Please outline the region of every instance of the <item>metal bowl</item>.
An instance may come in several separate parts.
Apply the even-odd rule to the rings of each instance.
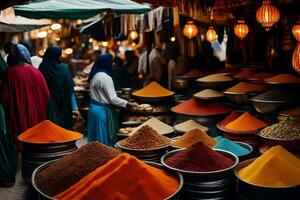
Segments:
[[[77,139],[62,142],[42,143],[35,143],[19,141],[22,142],[23,147],[22,154],[22,175],[25,180],[29,183],[30,183],[32,174],[35,168],[44,163],[53,160],[55,160],[68,154],[78,149],[76,145],[76,141],[82,138],[83,136],[84,135],[80,134]]]
[[[234,193],[235,184],[236,180],[235,180],[233,172],[233,168],[238,164],[238,157],[231,153],[226,151],[220,150],[215,150],[230,158],[235,161],[234,165],[226,169],[219,170],[210,172],[198,172],[188,171],[177,169],[167,165],[165,161],[168,157],[172,156],[181,151],[183,149],[178,149],[169,152],[164,155],[161,159],[161,163],[166,167],[175,172],[179,172],[183,175],[184,181],[184,185],[182,191],[181,199],[194,199],[192,200],[201,199],[215,199],[213,200],[222,199],[233,199],[232,196]]]
[[[129,94],[122,94],[121,93],[120,98],[127,100],[131,99],[131,95]]]
[[[127,127],[136,127],[142,124],[142,122],[134,121],[124,121],[126,122],[122,122],[122,126]]]
[[[256,100],[252,98],[252,99],[249,100],[251,101],[253,106],[256,111],[262,114],[270,114],[278,112],[278,111],[286,109],[292,107],[293,105],[295,105],[288,101],[272,101]]]
[[[230,130],[226,128],[218,122],[216,125],[218,129],[222,131],[223,132],[234,135],[238,135],[242,136],[251,135],[256,132],[256,130],[250,131],[236,131]]]
[[[279,122],[287,120],[288,118],[292,120],[293,121],[298,122],[296,123],[300,123],[300,116],[287,116],[279,114],[277,118],[277,119]]]
[[[296,200],[300,190],[300,185],[296,186],[279,187],[265,186],[258,185],[250,183],[247,182],[240,178],[238,174],[239,170],[240,170],[245,167],[252,163],[257,158],[253,158],[242,162],[234,169],[235,176],[236,176],[238,181],[237,184],[237,191],[240,196],[244,198],[241,199],[246,199],[265,200],[280,200],[285,199]]]
[[[244,93],[245,94],[239,94],[235,93],[237,94],[225,92],[224,93],[229,100],[234,103],[241,105],[247,105],[249,102],[248,94]]]
[[[288,110],[280,112],[277,118],[279,122],[288,119],[288,118],[297,123],[300,123],[300,113],[289,113],[285,112]]]
[[[190,80],[177,77],[173,77],[175,78],[172,78],[172,86],[175,90],[179,90],[186,89],[189,87],[189,81]]]
[[[54,200],[54,198],[47,195],[40,190],[37,185],[35,181],[37,175],[42,171],[48,167],[54,161],[50,161],[41,165],[34,170],[31,180],[32,180],[32,185],[34,189],[37,193],[37,198],[35,199],[44,200]],[[171,171],[169,172],[178,178],[179,184],[178,189],[171,195],[165,198],[165,200],[178,200],[181,191],[184,183],[183,177],[180,173]],[[160,164],[152,162],[147,161],[143,161],[146,163],[156,168],[157,168],[165,170],[165,168]],[[127,183],[122,183],[125,184]]]
[[[174,100],[176,104],[179,104],[184,102],[189,99],[191,98],[185,95],[177,94],[175,95],[174,96]]]
[[[292,139],[288,140],[284,139],[279,139],[269,138],[264,136],[260,134],[260,131],[263,129],[261,129],[255,133],[264,143],[264,145],[271,147],[274,146],[280,145],[286,149],[292,152],[300,152],[300,139]]]
[[[234,83],[233,80],[225,81],[221,81],[209,82],[205,82],[197,80],[196,79],[197,84],[201,87],[206,88],[218,88],[222,89],[230,87]]]
[[[213,114],[206,115],[190,114],[181,113],[174,111],[172,108],[171,111],[177,115],[184,116],[188,119],[190,119],[196,117],[200,119],[198,120],[196,120],[200,123],[201,123],[203,119],[204,122],[206,122],[206,119],[207,117],[209,122],[210,120],[208,119],[212,118],[214,118],[223,117],[225,115],[229,114],[232,111],[230,110],[225,112],[225,110],[223,113]]]
[[[160,158],[166,151],[170,146],[171,144],[162,147],[151,149],[133,149],[127,148],[122,146],[121,143],[124,140],[121,140],[115,144],[115,146],[123,151],[135,156],[140,159],[145,161],[149,161],[158,162]]]
[[[122,94],[127,95],[131,95],[132,89],[133,88],[121,88]]]
[[[198,99],[204,101],[219,100],[219,101],[223,100],[224,96],[209,97],[201,97],[194,95],[193,94],[193,98]]]
[[[172,93],[172,94],[168,96],[158,97],[145,97],[133,95],[131,96],[135,97],[135,98],[145,102],[156,102],[170,100],[174,97],[174,93]]]
[[[241,105],[248,105],[249,103],[249,99],[259,94],[257,93],[243,93],[231,92],[227,92],[225,91],[224,93],[229,100],[234,103]]]
[[[223,150],[214,150],[229,158],[234,161],[234,163],[231,167],[224,169],[207,172],[203,172],[189,171],[175,168],[166,164],[165,162],[169,157],[173,156],[183,150],[184,149],[178,149],[169,152],[165,154],[161,157],[161,162],[164,166],[173,171],[179,172],[185,176],[186,175],[190,176],[199,177],[203,176],[205,177],[209,175],[213,176],[217,176],[231,170],[238,165],[239,161],[239,158],[231,152]]]
[[[117,96],[120,97],[122,95],[122,91],[116,91]]]

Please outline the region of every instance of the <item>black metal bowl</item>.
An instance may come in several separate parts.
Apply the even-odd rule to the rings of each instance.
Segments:
[[[170,146],[171,144],[162,147],[151,149],[132,149],[124,147],[121,144],[122,140],[115,144],[116,147],[120,149],[124,152],[128,153],[142,160],[147,161],[159,162],[159,161],[161,157],[166,151]]]
[[[252,99],[249,100],[251,101],[253,106],[256,111],[262,114],[270,114],[275,113],[278,111],[279,111],[292,107],[293,105],[295,105],[288,101],[272,101],[256,100],[252,98]]]
[[[161,101],[170,100],[172,97],[173,99],[174,93],[172,94],[167,96],[159,97],[145,97],[133,95],[131,95],[135,98],[145,102],[157,102]]]
[[[234,84],[234,81],[233,80],[223,81],[206,82],[203,81],[196,80],[196,82],[198,85],[199,86],[205,88],[210,88],[215,89],[213,88],[218,88],[222,89],[227,88]]]
[[[299,198],[300,185],[296,186],[277,187],[267,186],[263,186],[250,183],[247,182],[240,178],[238,174],[239,170],[240,170],[245,167],[252,163],[257,158],[253,158],[242,162],[239,165],[235,167],[234,171],[235,175],[237,178],[237,191],[239,195],[240,196],[244,198],[242,199],[257,200],[282,200],[284,199],[295,200]]]
[[[231,152],[223,150],[214,150],[216,151],[219,153],[220,153],[234,161],[234,163],[232,166],[225,169],[218,170],[207,172],[185,171],[187,170],[178,169],[168,165],[165,163],[166,159],[178,153],[184,149],[178,149],[169,152],[165,154],[161,157],[161,163],[166,167],[171,170],[178,172],[179,172],[185,176],[185,175],[197,177],[198,177],[217,176],[225,173],[231,170],[238,165],[239,161],[239,158]]]
[[[260,129],[256,131],[255,134],[256,135],[263,141],[265,145],[270,147],[280,145],[291,152],[300,152],[300,139],[281,139],[271,138],[261,135],[260,132],[263,129]]]
[[[238,163],[238,157],[227,151],[215,150],[236,161],[233,166],[226,169],[209,172],[199,172],[187,171],[174,168],[166,165],[165,161],[168,157],[173,155],[183,150],[181,149],[177,149],[179,150],[174,150],[167,153],[161,158],[161,163],[166,167],[176,172],[180,172],[183,176],[184,180],[184,185],[182,190],[181,199],[189,199],[193,200],[204,199],[215,199],[213,200],[233,199],[236,181],[233,173],[233,169]]]

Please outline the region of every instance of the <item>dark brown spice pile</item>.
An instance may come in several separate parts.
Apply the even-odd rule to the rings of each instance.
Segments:
[[[85,176],[115,157],[120,154],[119,150],[106,146],[98,142],[92,142],[69,154],[51,164],[45,169],[38,174],[36,178],[36,183],[39,189],[44,193],[50,196],[56,195],[62,192],[79,181]]]
[[[165,163],[170,166],[179,169],[188,171],[201,172],[207,172],[219,170],[228,168],[232,166],[233,166],[234,162],[229,158],[213,150],[200,141],[190,147],[166,159]]]
[[[138,150],[141,149],[153,149],[162,147],[167,146],[171,144],[171,139],[168,138],[158,133],[148,125],[146,125],[142,127],[136,132],[133,135],[122,141],[120,143],[121,146],[126,148]]]

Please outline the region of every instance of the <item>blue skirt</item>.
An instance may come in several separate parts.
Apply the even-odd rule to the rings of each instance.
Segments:
[[[87,130],[88,134],[88,142],[93,141],[98,141],[109,146],[113,146],[116,141],[117,136],[116,133],[118,129],[118,120],[115,119],[117,119],[116,114],[113,109],[109,107],[109,105],[102,104],[92,99],[90,103],[90,105],[88,115],[88,126]]]

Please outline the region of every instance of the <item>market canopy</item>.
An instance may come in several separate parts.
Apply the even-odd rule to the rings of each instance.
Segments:
[[[0,3],[0,10],[7,8],[11,6],[12,6],[23,3],[27,1],[30,1],[28,0],[1,0]]]
[[[130,0],[37,0],[31,2],[27,4],[21,5],[15,7],[15,14],[18,15],[29,18],[36,19],[48,18],[49,19],[86,19],[94,16],[102,12],[112,10],[119,14],[141,14],[149,11],[150,9],[149,5],[144,5],[134,2]]]
[[[29,31],[40,28],[47,25],[51,24],[51,20],[44,19],[38,20],[34,19],[30,19],[19,16],[15,16],[13,9],[9,8],[7,9],[2,11],[0,15],[0,32],[10,32],[8,33],[24,32]]]

